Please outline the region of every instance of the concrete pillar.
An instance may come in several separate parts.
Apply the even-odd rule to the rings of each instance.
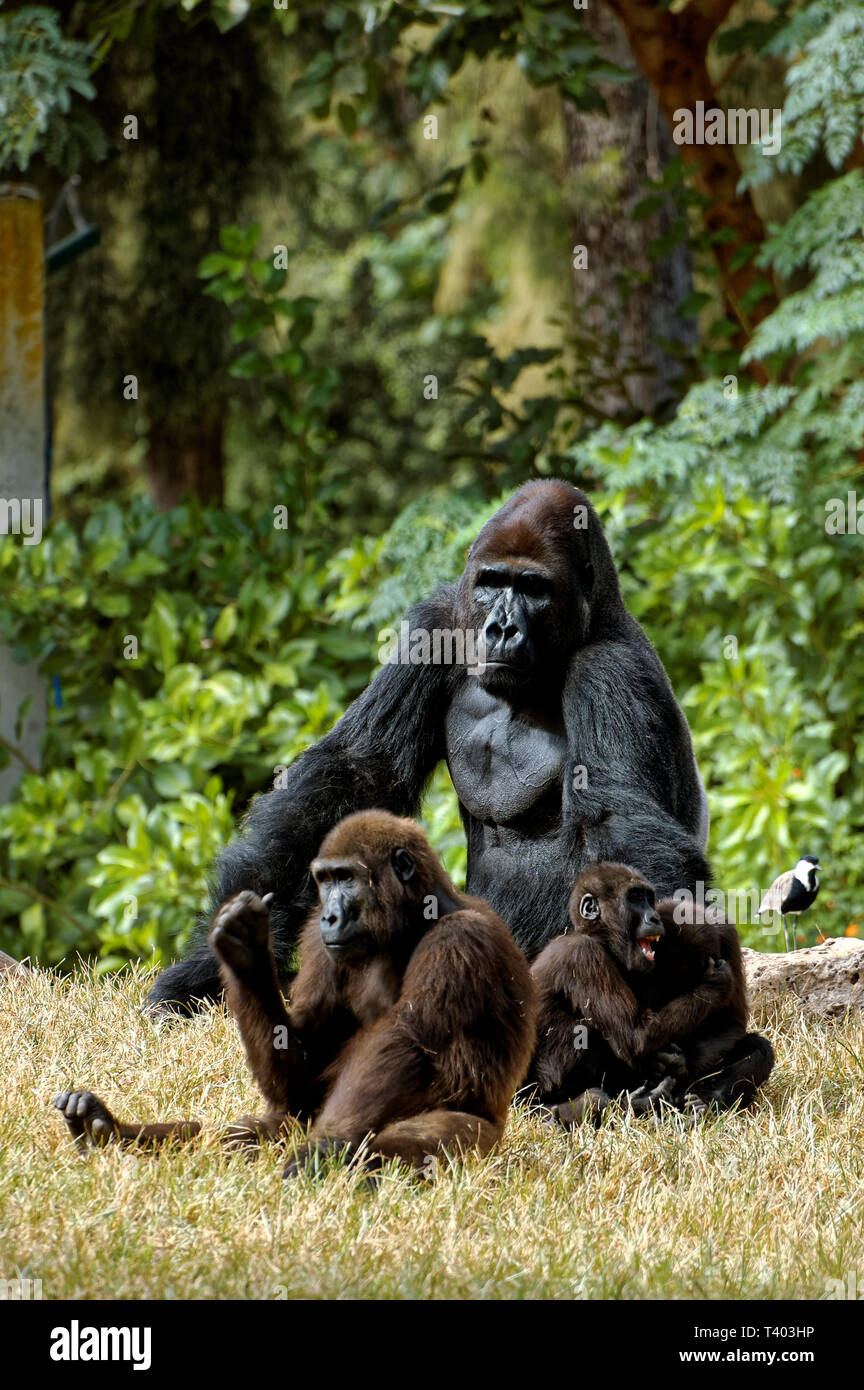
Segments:
[[[44,277],[42,206],[36,191],[23,185],[0,184],[0,546],[22,545],[39,537],[48,511],[45,487],[44,341],[43,325]],[[41,738],[45,727],[45,690],[34,666],[15,663],[8,648],[0,646],[0,741],[16,746],[30,765],[39,766]],[[7,768],[0,770],[0,804],[7,801],[26,764],[13,755]],[[29,697],[30,703],[19,731],[15,732],[21,706]],[[3,593],[3,579],[0,571],[0,604],[11,601]]]

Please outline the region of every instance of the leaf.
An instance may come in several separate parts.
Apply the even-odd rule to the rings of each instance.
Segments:
[[[351,136],[356,132],[357,126],[357,115],[356,108],[348,103],[344,102],[340,102],[337,107],[337,117],[342,130],[347,136]]]
[[[278,354],[273,360],[274,366],[290,376],[299,376],[306,364],[305,354],[301,350],[296,350]]]
[[[220,243],[224,251],[232,257],[248,258],[253,255],[259,239],[261,231],[260,224],[256,222],[244,228],[234,225],[223,227],[220,232]]]
[[[165,798],[175,798],[192,789],[193,783],[191,774],[188,768],[176,763],[165,766],[154,768],[153,783],[158,794]]]
[[[241,277],[244,271],[244,262],[242,258],[235,256],[231,256],[223,252],[216,252],[205,256],[199,264],[198,273],[200,278],[211,278],[218,274],[227,273],[230,279],[237,280]]]
[[[250,349],[235,360],[229,369],[232,376],[240,378],[260,377],[268,375],[272,372],[272,362],[264,353],[256,349]]]
[[[216,646],[221,647],[227,646],[237,631],[238,625],[238,616],[236,604],[227,604],[222,610],[213,628],[212,637]]]
[[[176,662],[179,638],[179,623],[173,599],[164,592],[157,595],[153,602],[145,628],[152,632],[157,641],[162,672],[168,672]]]
[[[682,316],[689,316],[698,314],[703,308],[711,302],[711,296],[706,294],[694,291],[685,296],[680,302],[678,306],[678,313]]]

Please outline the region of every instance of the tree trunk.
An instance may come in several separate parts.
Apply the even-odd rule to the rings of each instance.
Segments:
[[[605,0],[622,24],[635,60],[657,94],[660,108],[671,126],[677,109],[695,110],[697,101],[704,101],[707,109],[719,106],[707,67],[707,53],[712,37],[731,9],[735,0],[700,0],[677,14],[642,0]],[[742,326],[737,345],[742,348],[753,328],[776,307],[776,297],[767,293],[756,303],[746,302],[746,296],[762,273],[751,264],[735,265],[735,258],[743,244],[761,244],[766,232],[748,193],[737,192],[740,170],[733,145],[700,146],[683,144],[677,148],[691,172],[694,186],[710,200],[703,217],[707,232],[732,231],[734,238],[714,245],[728,314]]]
[[[152,499],[158,510],[167,511],[190,494],[202,501],[220,505],[223,498],[224,470],[222,412],[212,412],[181,421],[155,421],[149,430],[146,474]]]
[[[0,509],[0,545],[38,544],[47,515],[45,472],[44,338],[43,333],[44,275],[42,204],[34,189],[20,185],[0,184]],[[46,716],[45,688],[35,663],[19,664],[8,647],[0,647],[0,744],[12,757],[0,774],[0,803],[8,800],[24,769],[34,770],[39,767]]]
[[[565,99],[564,120],[569,181],[578,207],[574,220],[574,247],[587,247],[587,269],[573,269],[580,337],[590,336],[585,345],[586,366],[603,384],[591,384],[591,403],[605,414],[626,420],[661,414],[680,399],[681,364],[656,341],[661,338],[692,348],[697,337],[695,320],[680,318],[676,307],[692,287],[690,252],[684,238],[665,257],[654,261],[648,251],[652,241],[670,228],[675,209],[671,201],[649,218],[634,220],[633,209],[646,194],[645,179],[657,179],[675,150],[653,94],[640,74],[621,26],[609,11],[595,6],[586,12],[582,23],[598,41],[604,57],[634,73],[634,81],[601,84],[608,115],[582,112]]]

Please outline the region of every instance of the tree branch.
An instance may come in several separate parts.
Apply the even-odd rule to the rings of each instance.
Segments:
[[[6,749],[11,755],[15,757],[22,763],[26,770],[38,775],[39,769],[31,763],[24,753],[20,749],[1,734],[0,735],[0,746]]]

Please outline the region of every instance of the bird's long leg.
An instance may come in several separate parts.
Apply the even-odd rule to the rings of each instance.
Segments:
[[[789,932],[787,922],[786,915],[781,913],[781,918],[784,934],[784,940],[787,953],[790,949],[789,936]]]
[[[792,931],[793,951],[797,951],[797,915],[792,915]]]

